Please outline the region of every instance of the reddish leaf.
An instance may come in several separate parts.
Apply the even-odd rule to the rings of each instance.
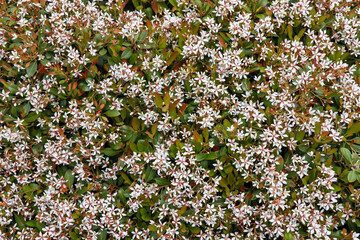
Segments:
[[[151,4],[152,6],[152,8],[156,15],[158,12],[158,5],[156,0],[153,0]]]

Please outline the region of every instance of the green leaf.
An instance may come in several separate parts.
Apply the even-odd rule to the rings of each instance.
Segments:
[[[107,238],[107,232],[108,231],[104,230],[103,231],[102,230],[98,236],[98,240],[106,240]]]
[[[155,177],[156,173],[155,169],[154,171],[149,165],[146,169],[145,174],[145,182],[149,182]]]
[[[31,195],[32,194],[32,190],[30,186],[29,185],[26,185],[22,186],[22,188],[25,194],[27,195]]]
[[[227,174],[230,174],[233,170],[234,168],[230,165],[228,165],[228,166],[224,168],[224,172]]]
[[[157,107],[161,108],[163,105],[163,100],[160,95],[161,94],[156,93],[155,96],[155,103]]]
[[[358,227],[360,227],[360,219],[356,219],[355,222]]]
[[[170,183],[167,179],[163,178],[156,178],[154,179],[155,181],[159,186],[170,185]]]
[[[308,177],[309,175],[309,183],[311,183],[315,180],[317,171],[317,169],[315,168],[310,171]]]
[[[76,240],[80,239],[79,235],[74,232],[70,232],[69,234],[71,239],[74,240]]]
[[[128,142],[135,142],[138,136],[139,135],[128,127],[129,126],[124,125],[120,127],[122,128],[121,129],[126,135],[126,136],[122,141],[126,142],[130,141]]]
[[[15,220],[20,230],[21,230],[26,227],[26,222],[23,217],[23,216],[20,215],[14,214]]]
[[[353,170],[351,171],[349,171],[347,175],[347,178],[349,182],[353,182],[357,180],[358,179],[357,172]]]
[[[301,132],[297,132],[296,135],[296,139],[297,141],[301,141],[304,137],[305,133],[305,131],[299,131]]]
[[[45,224],[38,222],[36,222],[36,227],[40,232],[45,226]]]
[[[308,146],[304,145],[299,145],[298,147],[300,151],[305,152],[303,153],[307,153],[307,152],[309,148]]]
[[[118,192],[118,195],[121,202],[125,204],[126,202],[126,198],[129,197],[129,193],[126,192],[122,189],[121,188]]]
[[[343,238],[342,234],[340,230],[336,231],[334,231],[331,235],[332,238],[341,239]]]
[[[119,150],[120,148],[120,144],[118,143],[109,143],[109,145],[111,148],[111,149],[115,150]]]
[[[268,0],[260,0],[258,3],[259,6],[266,6],[268,4]]]
[[[153,14],[153,10],[149,7],[144,10],[144,11],[148,19],[149,18],[150,19]]]
[[[177,2],[176,0],[169,0],[170,4],[175,7],[178,7]]]
[[[227,148],[226,147],[222,147],[220,150],[215,152],[218,158],[219,158],[225,155],[227,151]]]
[[[25,105],[23,109],[24,109],[24,116],[27,116],[29,114],[30,110],[31,106],[30,108],[30,103],[29,103],[25,104]]]
[[[357,153],[353,153],[352,156],[352,163],[357,163],[359,160],[359,155]]]
[[[136,144],[132,142],[129,144],[131,150],[134,152],[139,152],[139,150],[137,148],[137,144]]]
[[[360,182],[360,171],[358,169],[356,173],[358,182]]]
[[[295,238],[293,234],[288,232],[287,231],[284,235],[284,239],[287,240],[294,240]]]
[[[120,115],[120,112],[117,110],[109,110],[104,113],[104,114],[109,117],[116,117]]]
[[[151,218],[148,213],[146,209],[145,208],[141,208],[143,209],[140,209],[141,217],[144,221],[148,221],[147,222],[151,220]]]
[[[196,155],[196,159],[197,161],[201,161],[206,159],[207,153],[200,153]]]
[[[147,148],[147,143],[144,139],[140,139],[137,143],[136,145],[138,150],[140,151],[138,152],[145,152]]]
[[[35,112],[31,112],[31,113],[26,116],[28,117],[25,117],[24,121],[24,125],[31,123],[35,121],[39,118],[39,115]]]
[[[191,232],[192,233],[196,234],[200,233],[200,228],[196,226],[194,228],[193,226],[189,226],[189,228]]]
[[[209,137],[209,133],[208,128],[205,128],[202,133],[203,136],[205,140],[205,142],[208,142]]]
[[[130,62],[128,63],[134,65],[136,60],[137,60],[138,54],[139,53],[135,53],[133,54],[132,54],[128,61]]]
[[[24,185],[22,188],[24,192],[27,196],[29,196],[33,198],[34,192],[40,189],[39,185],[35,183],[31,183],[30,185]]]
[[[30,77],[34,75],[36,73],[38,65],[36,61],[32,61],[34,62],[31,62],[29,66],[26,68],[27,75]]]
[[[103,151],[103,153],[107,156],[111,156],[109,157],[114,156],[115,156],[120,153],[119,152],[118,150],[114,150],[110,148],[105,148]]]
[[[78,85],[78,88],[81,90],[87,92],[85,91],[90,91],[90,87],[84,82],[80,82]]]
[[[131,57],[132,53],[131,49],[127,48],[128,49],[125,49],[121,55],[121,58],[128,59]]]
[[[149,225],[148,227],[150,231],[156,232],[157,231],[157,227],[154,225]]]
[[[140,35],[138,40],[141,41],[142,41],[147,37],[148,33],[148,31],[142,31]]]
[[[211,152],[206,156],[206,160],[214,160],[218,158],[217,152]]]
[[[176,52],[172,52],[167,62],[167,65],[170,65],[176,58],[179,54],[179,52],[175,51]]]
[[[219,151],[215,152],[205,153],[200,153],[196,155],[196,161],[209,160],[214,160],[218,158]]]
[[[10,84],[9,86],[8,84],[8,89],[13,93],[19,92],[18,91],[18,86],[14,84]]]
[[[141,6],[137,0],[132,0],[132,2],[135,8],[138,10],[142,9],[142,4]]]
[[[106,54],[107,52],[107,50],[105,49],[103,49],[99,51],[99,54],[102,56]]]
[[[350,151],[346,148],[340,148],[340,151],[341,153],[344,157],[347,162],[350,163],[352,162],[352,156]]]
[[[351,146],[353,150],[357,151],[355,152],[360,152],[360,146],[355,144],[352,144]]]
[[[251,13],[253,12],[251,10],[248,6],[244,5],[242,6],[242,7],[246,12]]]
[[[288,25],[287,29],[289,38],[292,40],[293,38],[293,29],[292,25]]]
[[[265,19],[266,17],[266,15],[264,14],[258,14],[254,16],[258,17],[260,19]]]
[[[166,92],[164,96],[164,101],[165,105],[171,104],[170,103],[171,99],[170,98],[169,92]]]
[[[36,227],[36,220],[33,220],[26,222],[26,225],[30,227]]]
[[[360,130],[360,122],[356,122],[358,123],[353,124],[347,131],[345,135],[346,137],[355,133],[358,133]]]
[[[64,178],[66,181],[66,183],[69,189],[71,188],[74,182],[74,178],[73,171],[70,169],[68,169],[65,173]]]

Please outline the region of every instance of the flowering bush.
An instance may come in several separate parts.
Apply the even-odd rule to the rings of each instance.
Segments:
[[[110,0],[104,1],[70,0],[0,0],[0,239],[315,239],[360,239],[360,217],[360,134],[360,5],[358,0],[169,0]]]

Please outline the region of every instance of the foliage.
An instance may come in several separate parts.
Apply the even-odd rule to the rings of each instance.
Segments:
[[[359,239],[360,227],[360,162],[359,158],[360,146],[360,6],[357,0],[206,0],[113,0],[101,1],[79,0],[0,0],[0,239],[331,239]]]

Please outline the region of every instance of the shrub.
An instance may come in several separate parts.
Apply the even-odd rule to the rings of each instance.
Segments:
[[[0,239],[303,239],[359,239],[360,151],[360,65],[360,6],[358,0],[246,0],[174,0],[168,1],[146,0],[118,0],[98,1],[76,0],[2,0],[0,6],[0,224]]]

